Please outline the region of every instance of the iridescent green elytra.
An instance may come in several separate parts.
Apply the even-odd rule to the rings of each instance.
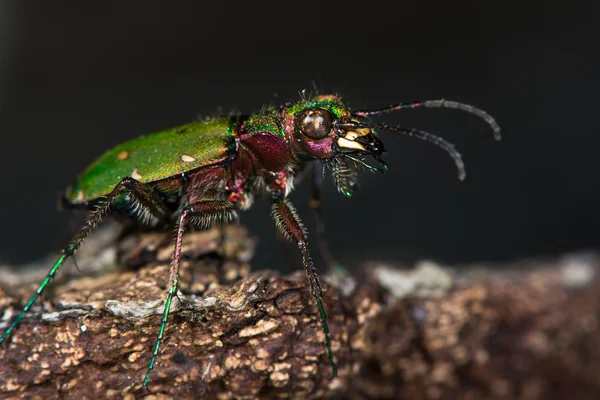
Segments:
[[[323,291],[309,252],[306,231],[294,208],[287,198],[296,176],[311,169],[313,174],[311,204],[317,219],[317,239],[330,268],[335,269],[338,265],[328,251],[325,242],[321,206],[322,165],[330,167],[335,185],[341,193],[349,197],[357,187],[357,167],[365,167],[372,171],[385,172],[387,167],[381,158],[385,150],[376,130],[403,134],[431,142],[447,151],[453,159],[459,171],[459,179],[464,179],[465,173],[461,155],[444,139],[421,130],[372,122],[366,118],[408,108],[450,108],[462,110],[483,118],[492,128],[496,138],[500,139],[500,128],[492,117],[483,111],[466,104],[443,100],[403,103],[377,110],[350,110],[338,95],[322,95],[295,103],[263,108],[261,112],[246,117],[206,119],[138,138],[122,144],[105,153],[87,168],[64,196],[66,206],[91,210],[88,219],[64,250],[36,292],[0,338],[0,344],[10,335],[67,259],[75,253],[87,236],[109,210],[156,227],[176,228],[176,232],[169,286],[156,342],[142,384],[147,387],[166,330],[171,302],[178,292],[182,239],[186,226],[192,224],[205,228],[217,223],[226,223],[237,217],[238,211],[251,207],[253,196],[268,195],[273,201],[271,214],[282,236],[298,244],[310,291],[315,298],[325,337],[325,347],[334,377],[337,373],[323,301]],[[365,157],[373,157],[381,166],[373,166],[366,162]]]
[[[75,202],[88,201],[107,194],[126,176],[131,176],[143,184],[167,178],[199,168],[223,162],[235,148],[235,141],[233,137],[234,122],[227,119],[211,119],[191,123],[138,138],[121,144],[106,152],[85,170],[76,183],[67,194],[68,198]]]

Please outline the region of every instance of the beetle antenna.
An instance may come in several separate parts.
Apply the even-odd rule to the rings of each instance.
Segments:
[[[399,133],[421,139],[433,144],[445,150],[453,159],[456,165],[458,172],[458,179],[462,181],[466,178],[466,173],[465,166],[460,153],[455,148],[453,144],[438,136],[422,130],[410,128],[388,126],[384,124],[377,124],[376,127],[380,129]]]
[[[501,139],[501,129],[500,127],[493,117],[483,110],[467,104],[443,99],[439,99],[437,100],[431,100],[415,102],[407,102],[389,106],[385,108],[374,110],[362,110],[354,111],[352,114],[359,117],[374,116],[404,109],[411,109],[424,107],[427,108],[444,108],[455,109],[467,112],[481,118],[487,122],[493,130],[494,137],[497,141]]]
[[[352,123],[339,123],[335,125],[339,129],[375,128],[392,132],[395,132],[421,139],[433,144],[445,150],[453,159],[458,170],[458,177],[462,182],[466,177],[466,172],[463,160],[461,154],[455,149],[454,145],[448,142],[444,139],[438,136],[425,131],[413,128],[407,128],[399,126],[391,126],[381,123],[378,124],[370,123],[350,122]],[[365,165],[366,163],[361,160],[343,153],[345,157],[349,158],[358,163]],[[381,163],[384,170],[388,169],[386,164],[379,158],[375,158]],[[378,168],[372,167],[367,164],[367,166],[376,170],[380,170]],[[360,137],[355,140],[360,141]]]

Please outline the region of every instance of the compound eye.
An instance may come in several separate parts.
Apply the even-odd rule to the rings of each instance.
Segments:
[[[319,108],[305,110],[296,116],[295,126],[298,131],[304,135],[314,139],[322,139],[328,136],[331,132],[333,128],[333,116],[329,111]]]

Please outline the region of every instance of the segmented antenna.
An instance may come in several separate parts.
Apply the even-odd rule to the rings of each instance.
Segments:
[[[453,144],[438,136],[422,130],[412,128],[396,127],[388,126],[384,124],[377,124],[376,127],[380,129],[399,133],[421,139],[433,144],[445,150],[453,159],[458,171],[458,179],[462,181],[466,178],[466,173],[465,166],[460,153],[456,149]]]
[[[424,140],[441,148],[447,152],[453,159],[458,170],[458,177],[462,182],[466,177],[466,173],[465,166],[460,153],[455,149],[454,145],[448,142],[444,139],[438,136],[425,131],[413,128],[409,128],[398,126],[391,126],[381,123],[362,123],[352,122],[348,123],[338,124],[336,127],[346,129],[367,128],[371,129],[374,128],[402,134]],[[374,171],[384,172],[387,167],[386,166],[381,170],[366,163],[361,159],[344,153],[343,156]],[[380,159],[379,161],[385,165]]]
[[[494,137],[497,141],[501,139],[501,129],[500,127],[493,117],[483,110],[467,104],[443,99],[439,99],[437,100],[431,100],[416,102],[407,102],[389,106],[385,108],[374,110],[361,110],[352,112],[353,115],[360,117],[373,116],[405,109],[411,109],[424,107],[429,108],[444,108],[455,109],[467,112],[481,118],[487,122],[493,130]]]

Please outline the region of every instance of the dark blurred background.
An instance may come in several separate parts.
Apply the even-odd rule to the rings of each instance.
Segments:
[[[362,190],[349,200],[338,194],[328,179],[325,207],[328,235],[333,252],[349,267],[370,259],[411,262],[424,257],[447,263],[497,261],[597,248],[600,243],[600,169],[598,159],[597,95],[600,91],[597,14],[588,6],[560,2],[398,2],[334,3],[280,2],[272,4],[213,2],[52,2],[0,1],[0,148],[2,228],[0,232],[0,263],[24,263],[64,246],[74,227],[70,215],[56,211],[57,192],[72,183],[77,174],[106,149],[136,136],[184,123],[200,115],[232,110],[251,113],[265,104],[299,100],[299,90],[313,88],[342,94],[352,108],[379,107],[401,101],[446,98],[479,106],[495,116],[503,128],[504,140],[496,143],[484,121],[451,109],[405,111],[386,118],[387,122],[423,128],[454,143],[464,156],[468,172],[466,182],[459,182],[452,160],[439,148],[411,138],[384,134],[390,171],[386,176],[362,173]],[[265,199],[241,216],[260,240],[256,263],[263,267],[277,267],[286,264]],[[303,183],[291,197],[310,228],[314,227],[307,203],[308,184]]]

